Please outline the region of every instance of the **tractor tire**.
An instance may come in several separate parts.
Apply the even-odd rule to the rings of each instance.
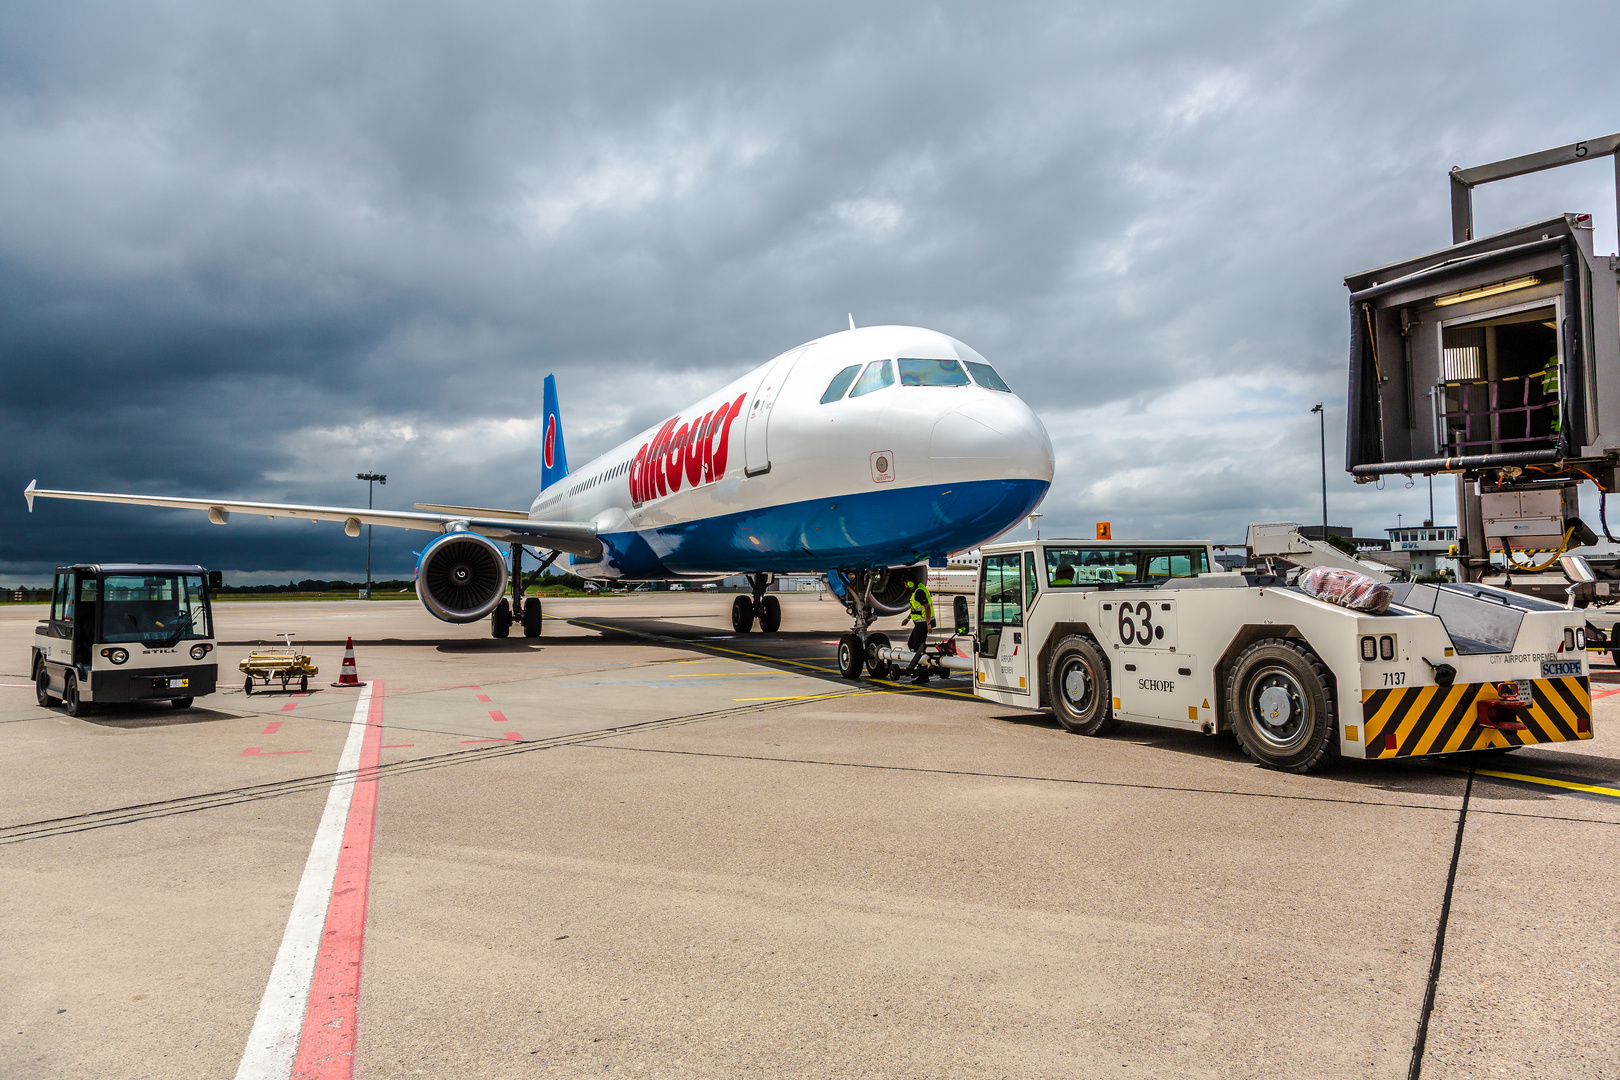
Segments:
[[[170,704],[173,709],[186,709],[191,707],[194,701],[194,697],[184,697],[182,698],[171,699]]]
[[[37,703],[42,707],[49,707],[52,702],[49,686],[50,681],[49,672],[45,664],[40,663],[35,678],[36,697]]]
[[[778,596],[767,594],[761,599],[759,618],[760,628],[763,633],[774,634],[780,629],[781,621],[781,607]]]
[[[1048,670],[1048,677],[1053,713],[1061,725],[1071,733],[1092,736],[1106,735],[1118,728],[1119,720],[1114,712],[1109,671],[1098,644],[1089,637],[1074,635],[1062,639],[1053,651]]]
[[[1331,765],[1337,753],[1337,717],[1327,665],[1307,646],[1293,639],[1273,638],[1256,642],[1241,653],[1231,668],[1226,684],[1226,708],[1235,734],[1245,753],[1266,768],[1299,773],[1316,772]]]

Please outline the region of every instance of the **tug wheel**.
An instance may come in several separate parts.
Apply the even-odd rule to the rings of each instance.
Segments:
[[[1281,638],[1261,640],[1245,649],[1234,664],[1226,681],[1226,707],[1236,736],[1245,753],[1267,768],[1307,774],[1329,766],[1336,754],[1337,719],[1327,668],[1316,654],[1299,642]]]
[[[49,707],[52,701],[49,688],[50,680],[49,673],[45,664],[40,663],[35,677],[36,699],[41,707]]]
[[[62,699],[65,710],[70,716],[77,717],[81,716],[88,711],[80,697],[77,676],[73,671],[67,671],[64,676],[64,686]]]
[[[864,651],[859,637],[851,633],[840,638],[837,651],[837,660],[840,673],[844,678],[852,680],[859,678],[865,658]]]
[[[170,703],[172,708],[177,709],[183,709],[190,708],[195,698],[189,697],[172,699]]]
[[[1053,713],[1063,727],[1072,733],[1084,735],[1105,735],[1116,729],[1119,722],[1112,708],[1111,683],[1107,666],[1095,642],[1089,638],[1077,635],[1064,638],[1053,651],[1048,671],[1048,677]]]

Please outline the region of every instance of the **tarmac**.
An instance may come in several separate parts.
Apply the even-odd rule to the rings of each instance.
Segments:
[[[1255,768],[1229,739],[1130,725],[1103,739],[1067,735],[1048,716],[979,702],[961,678],[929,688],[838,679],[832,653],[848,619],[834,602],[787,593],[782,634],[733,636],[727,596],[691,593],[549,601],[542,637],[492,640],[486,624],[448,626],[411,601],[216,604],[222,689],[188,710],[110,705],[79,719],[35,705],[26,662],[39,607],[0,607],[0,1016],[0,1077],[177,1077],[266,1075],[251,1045],[277,1008],[294,1015],[298,1075],[388,1077],[1410,1077],[1418,1039],[1421,1077],[1620,1077],[1620,696],[1620,671],[1594,664],[1595,739],[1474,762],[1344,762],[1326,775],[1294,776]],[[236,662],[286,630],[322,668],[309,693],[241,693]],[[306,896],[319,899],[302,999],[275,1000]],[[366,690],[330,688],[351,634]],[[325,879],[315,873],[323,835],[336,861]],[[360,770],[334,786],[346,747]]]

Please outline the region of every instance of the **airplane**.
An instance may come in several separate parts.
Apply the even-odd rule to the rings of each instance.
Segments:
[[[408,511],[38,489],[33,481],[24,492],[31,513],[36,497],[197,509],[222,526],[234,514],[343,522],[346,535],[357,537],[363,524],[437,532],[417,556],[416,592],[427,610],[441,620],[460,623],[491,617],[493,635],[505,638],[515,620],[529,637],[540,633],[540,600],[521,597],[523,550],[535,550],[543,568],[566,553],[573,574],[602,582],[705,580],[744,573],[752,591],[732,603],[733,631],[778,631],[780,601],[765,592],[773,574],[824,574],[855,622],[840,644],[864,655],[872,621],[905,611],[909,568],[987,543],[1021,522],[1042,502],[1054,475],[1051,439],[1037,416],[978,352],[944,333],[908,326],[852,327],[791,349],[571,472],[568,468],[554,377],[544,380],[541,490],[526,511],[420,503]]]

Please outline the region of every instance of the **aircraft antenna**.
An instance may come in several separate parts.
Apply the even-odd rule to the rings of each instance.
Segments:
[[[854,330],[857,328],[852,313],[848,314],[849,328],[850,330]]]

